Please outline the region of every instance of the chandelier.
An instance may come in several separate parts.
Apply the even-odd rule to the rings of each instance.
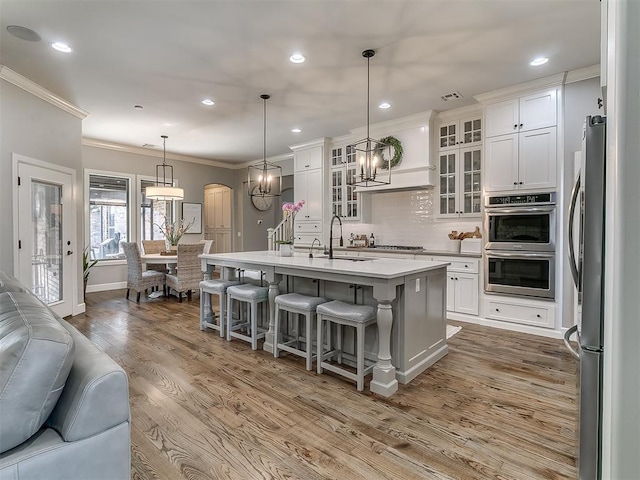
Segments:
[[[156,181],[154,186],[147,187],[145,190],[145,197],[152,200],[166,200],[164,201],[181,200],[184,198],[184,190],[174,186],[173,166],[166,164],[166,139],[169,137],[165,135],[161,135],[163,142],[163,163],[160,165],[156,165]]]
[[[282,169],[280,166],[267,162],[266,139],[266,102],[271,96],[267,94],[263,94],[259,96],[263,101],[264,118],[263,141],[263,162],[248,166],[248,194],[252,197],[258,196],[263,197],[273,197],[281,195],[281,189]]]
[[[362,56],[367,59],[367,108],[366,131],[366,138],[358,141],[348,146],[347,150],[351,149],[356,154],[357,170],[354,175],[350,177],[350,185],[365,187],[390,184],[391,169],[389,168],[382,170],[383,157],[391,158],[391,145],[370,137],[370,107],[369,103],[370,89],[370,58],[375,55],[375,51],[371,49],[367,49],[362,52]]]

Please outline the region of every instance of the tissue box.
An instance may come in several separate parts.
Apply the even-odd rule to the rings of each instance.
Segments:
[[[481,254],[482,244],[482,238],[466,238],[461,241],[460,248],[460,253]]]

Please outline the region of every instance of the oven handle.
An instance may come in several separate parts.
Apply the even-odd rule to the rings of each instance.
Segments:
[[[579,174],[572,191],[568,215],[568,230],[569,262],[571,271],[575,286],[579,287],[580,272],[576,260],[574,245],[574,233],[573,231],[574,219],[577,201],[580,191],[581,179]]]
[[[556,255],[552,252],[512,252],[498,251],[485,249],[486,254],[488,257],[509,258],[552,258]]]
[[[556,206],[544,206],[536,207],[530,206],[526,207],[485,207],[486,213],[490,215],[495,214],[521,214],[528,215],[526,214],[548,213],[552,213],[556,210]]]

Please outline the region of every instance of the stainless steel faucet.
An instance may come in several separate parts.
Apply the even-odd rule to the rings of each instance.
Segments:
[[[313,258],[313,249],[316,241],[318,243],[319,248],[321,245],[320,240],[316,238],[314,238],[314,239],[309,250],[309,258]]]
[[[344,246],[341,218],[337,215],[333,215],[330,226],[330,233],[329,254],[329,259],[333,259],[333,233],[332,235],[333,223],[336,218],[339,221],[341,234],[340,235],[340,246]]]

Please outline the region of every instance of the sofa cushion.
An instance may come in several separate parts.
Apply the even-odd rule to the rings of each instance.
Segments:
[[[64,386],[74,359],[74,343],[72,337],[49,309],[30,293],[16,292],[2,292],[0,296],[0,454],[22,443],[38,431],[54,408]]]
[[[0,272],[0,292],[29,292],[29,290],[22,285],[17,279],[1,271]]]

